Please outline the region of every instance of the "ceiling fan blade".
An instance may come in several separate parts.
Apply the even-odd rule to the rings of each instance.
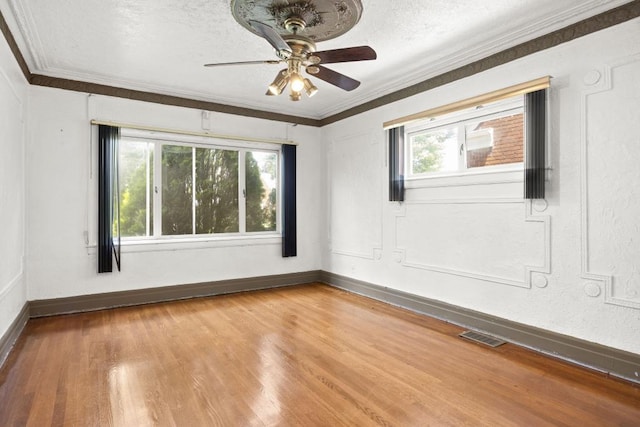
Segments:
[[[318,78],[336,86],[346,91],[351,91],[357,88],[360,84],[360,82],[340,73],[324,67],[319,64],[317,67],[319,71],[315,74],[310,74]]]
[[[311,54],[320,58],[323,64],[343,62],[361,61],[368,60],[374,60],[378,57],[376,53],[370,46],[357,46],[359,47],[354,47],[321,51]]]
[[[282,37],[271,27],[263,23],[253,20],[248,21],[251,26],[258,34],[269,42],[273,47],[276,51],[280,52],[285,51],[290,53],[292,52],[290,47]]]
[[[261,60],[257,61],[244,61],[234,62],[218,63],[214,63],[204,64],[205,67],[228,66],[235,65],[239,65],[262,64],[278,64],[283,61],[275,60]]]

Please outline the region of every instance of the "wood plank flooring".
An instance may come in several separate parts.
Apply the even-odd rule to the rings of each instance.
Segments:
[[[31,320],[0,373],[0,426],[319,426],[640,426],[640,387],[552,359],[509,344],[493,349],[458,338],[458,327],[319,284]]]

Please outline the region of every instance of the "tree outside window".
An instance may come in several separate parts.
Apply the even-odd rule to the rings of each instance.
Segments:
[[[122,237],[205,235],[231,233],[277,231],[278,152],[273,151],[251,151],[244,149],[213,148],[142,141],[134,139],[122,139],[120,146],[120,227]],[[154,230],[154,213],[162,218],[159,226]],[[160,167],[154,170],[154,156],[160,156]],[[244,203],[244,209],[240,209],[240,203]]]

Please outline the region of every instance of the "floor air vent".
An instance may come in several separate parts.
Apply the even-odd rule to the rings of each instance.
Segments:
[[[466,331],[458,335],[459,336],[472,341],[487,345],[491,347],[497,347],[506,343],[506,341],[501,340],[494,337],[477,332],[473,331]]]

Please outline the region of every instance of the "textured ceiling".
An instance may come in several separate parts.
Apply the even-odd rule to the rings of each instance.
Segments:
[[[337,38],[318,43],[318,50],[367,45],[377,50],[377,61],[334,64],[326,66],[361,81],[361,86],[352,92],[346,92],[311,77],[320,90],[316,96],[292,103],[286,95],[271,98],[264,95],[266,88],[282,65],[267,64],[209,68],[202,67],[206,63],[276,59],[273,49],[266,41],[241,26],[232,18],[229,0],[0,0],[0,8],[32,73],[191,98],[225,104],[318,119],[326,117],[439,74],[629,2],[629,0],[429,0],[365,0],[361,20],[352,30]]]

